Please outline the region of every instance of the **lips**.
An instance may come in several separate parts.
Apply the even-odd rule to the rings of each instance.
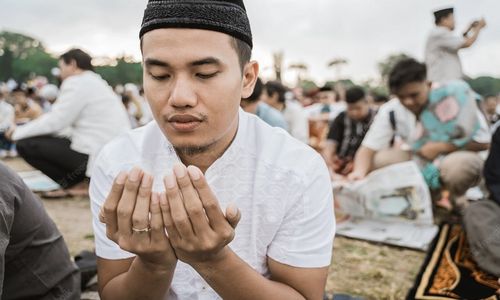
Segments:
[[[168,122],[176,131],[183,132],[189,132],[195,130],[203,121],[204,120],[196,116],[190,115],[186,115],[182,114],[184,115],[175,115],[168,118]]]

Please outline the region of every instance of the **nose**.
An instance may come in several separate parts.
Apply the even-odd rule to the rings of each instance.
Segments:
[[[193,84],[191,84],[188,80],[180,78],[175,81],[175,83],[172,92],[171,91],[169,102],[172,106],[180,108],[188,107],[192,107],[196,106],[197,102],[197,98]]]
[[[412,98],[410,97],[406,97],[401,99],[400,99],[402,104],[405,106],[410,107],[414,105],[414,102]]]

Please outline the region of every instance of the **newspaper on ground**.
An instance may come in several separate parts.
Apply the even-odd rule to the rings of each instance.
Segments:
[[[31,191],[36,192],[44,192],[56,190],[61,188],[56,182],[39,171],[27,171],[23,172],[17,172],[27,186],[29,187]]]
[[[420,171],[415,162],[411,161],[392,165],[372,172],[364,179],[354,182],[333,182],[337,223],[337,234],[348,237],[422,250],[426,250],[438,231],[438,227],[434,225],[430,192]]]

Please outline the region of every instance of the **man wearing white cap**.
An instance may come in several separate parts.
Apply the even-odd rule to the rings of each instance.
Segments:
[[[484,19],[479,20],[472,23],[462,36],[458,36],[453,34],[455,27],[454,9],[451,6],[450,8],[440,9],[434,12],[435,22],[436,26],[430,33],[427,40],[425,52],[425,61],[428,70],[427,79],[433,82],[442,82],[464,78],[461,62],[458,53],[460,49],[469,47],[475,43],[482,28],[486,27],[486,23]]]

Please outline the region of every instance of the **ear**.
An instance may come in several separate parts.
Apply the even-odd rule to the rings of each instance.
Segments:
[[[243,70],[242,92],[241,98],[247,98],[251,96],[253,92],[255,84],[257,80],[259,71],[259,66],[257,62],[255,61],[249,61],[245,66]]]

